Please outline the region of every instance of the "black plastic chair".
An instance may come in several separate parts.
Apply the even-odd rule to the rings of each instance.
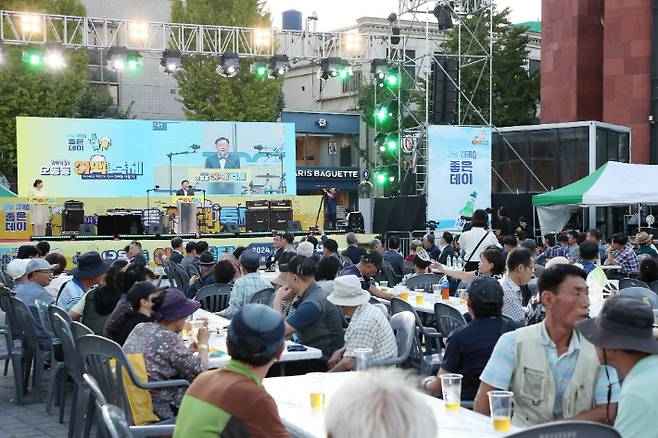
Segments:
[[[36,318],[25,303],[15,297],[11,297],[11,299],[19,329],[22,333],[22,343],[21,343],[23,355],[23,386],[24,394],[26,394],[29,384],[31,372],[33,368],[32,383],[33,390],[36,392],[38,402],[41,401],[41,387],[46,359],[51,356],[51,350],[45,350],[41,348],[34,328],[37,317]]]
[[[432,288],[433,284],[438,284],[442,280],[443,276],[438,274],[430,273],[432,274],[422,274],[414,276],[408,279],[405,284],[406,287],[411,290],[418,289],[424,289],[425,293],[433,293]]]
[[[628,278],[624,278],[619,280],[619,285],[618,289],[620,290],[632,287],[640,287],[648,289],[652,289],[646,283],[637,279]]]
[[[271,306],[274,295],[275,292],[273,288],[266,288],[255,293],[250,299],[249,304],[261,304]]]
[[[575,421],[570,420],[566,421],[558,421],[534,426],[508,436],[510,438],[536,438],[559,437],[596,438],[621,438],[621,434],[611,427],[603,424],[589,421]]]
[[[202,287],[198,292],[195,299],[200,302],[202,310],[203,309],[210,312],[220,312],[228,307],[231,289],[231,285],[227,284],[216,283],[215,284]]]
[[[434,308],[435,321],[437,330],[441,334],[443,338],[447,338],[454,330],[462,326],[466,325],[466,321],[463,315],[459,311],[448,305],[443,303],[435,303]]]
[[[381,367],[390,366],[403,367],[406,362],[408,362],[414,342],[416,332],[415,327],[415,318],[413,314],[409,312],[401,312],[392,316],[389,322],[395,334],[398,352],[398,357],[386,359],[371,362],[370,367]]]
[[[126,415],[128,423],[131,427],[134,423],[127,394],[125,389],[123,371],[125,370],[133,385],[146,390],[169,388],[190,385],[187,380],[180,379],[174,380],[145,382],[137,376],[120,345],[113,341],[96,335],[84,335],[76,341],[76,346],[86,373],[94,377],[104,398],[111,404],[118,406]],[[95,410],[94,402],[87,403],[87,418],[91,418]],[[86,421],[85,425],[84,438],[89,437],[91,430],[91,421]],[[175,423],[175,418],[165,420],[155,424],[170,424]],[[115,364],[110,364],[113,359]]]
[[[23,379],[24,372],[23,361],[23,350],[20,344],[23,335],[19,326],[12,300],[13,294],[8,288],[0,288],[0,308],[5,314],[5,319],[6,325],[0,332],[6,338],[7,358],[5,358],[5,365],[4,374],[7,375],[9,361],[11,361],[13,370],[16,393],[16,400],[18,405],[22,405],[24,392]]]
[[[402,276],[397,274],[394,269],[390,262],[386,260],[383,260],[382,269],[382,274],[384,278],[388,283],[388,287],[394,287],[402,281]]]
[[[413,314],[415,318],[416,330],[417,335],[409,359],[412,366],[419,369],[422,375],[430,375],[437,371],[441,361],[441,349],[440,340],[441,334],[437,332],[434,328],[424,326],[420,317],[412,305],[404,300],[394,297],[391,301],[391,313],[394,315],[403,312],[408,312]]]
[[[86,387],[94,401],[98,421],[105,436],[111,438],[126,438],[149,437],[154,436],[163,437],[172,436],[175,428],[175,424],[140,426],[130,426],[124,412],[117,406],[108,404],[95,379],[88,374],[83,374],[82,378]]]
[[[657,294],[658,294],[658,280],[649,284],[649,288],[654,292]]]

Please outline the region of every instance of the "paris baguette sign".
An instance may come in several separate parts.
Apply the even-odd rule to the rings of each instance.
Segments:
[[[357,168],[340,169],[330,168],[304,168],[302,169],[297,169],[296,174],[297,177],[306,178],[315,178],[334,179],[357,180],[359,179],[359,169]]]

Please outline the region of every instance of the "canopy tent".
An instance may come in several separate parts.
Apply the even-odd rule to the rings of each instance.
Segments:
[[[537,208],[542,233],[561,230],[568,221],[571,212],[579,207],[593,207],[624,206],[636,204],[658,204],[658,165],[647,165],[623,163],[610,161],[593,173],[571,184],[553,191],[533,196],[533,206]]]
[[[3,197],[16,197],[17,195],[10,190],[5,187],[1,185],[0,186],[0,198]]]

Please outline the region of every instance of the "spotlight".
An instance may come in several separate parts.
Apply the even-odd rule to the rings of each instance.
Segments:
[[[29,48],[29,49],[23,50],[22,55],[22,62],[33,68],[40,68],[43,64],[43,53],[38,49]]]
[[[42,28],[41,23],[41,17],[37,15],[29,14],[22,14],[20,20],[23,33],[29,34],[40,33]]]
[[[339,58],[331,57],[333,58],[325,58],[321,60],[320,67],[320,77],[325,80],[331,77],[338,77],[342,79],[346,79],[353,74],[352,69],[349,63],[343,59]]]
[[[269,73],[269,69],[268,65],[265,61],[261,60],[257,60],[253,62],[252,62],[250,66],[250,72],[261,78],[265,78],[268,77]]]
[[[171,74],[181,69],[182,65],[181,51],[174,49],[166,49],[163,53],[161,58],[160,63],[166,73]]]
[[[254,46],[264,48],[271,46],[272,36],[272,31],[269,29],[258,28],[254,30],[253,34],[254,42]]]
[[[131,39],[138,41],[144,42],[148,38],[149,30],[149,24],[145,22],[132,22],[128,24],[128,32]]]
[[[391,183],[395,181],[395,177],[394,176],[390,176],[389,179],[389,180]]]
[[[119,72],[126,70],[134,72],[140,69],[141,65],[141,56],[138,52],[120,47],[113,47],[108,54],[108,69]]]
[[[451,29],[453,26],[452,17],[452,13],[454,2],[450,1],[440,0],[436,5],[432,13],[436,17],[438,24],[438,30],[444,30]]]
[[[389,65],[387,59],[374,59],[371,63],[371,72],[376,78],[380,79],[384,79],[389,70]]]
[[[59,70],[63,69],[66,65],[65,59],[63,54],[60,50],[53,48],[46,50],[44,58],[45,64],[48,69],[55,70]]]
[[[221,76],[228,77],[234,77],[238,74],[240,67],[239,62],[239,58],[237,53],[224,53],[221,58],[220,63],[215,71]]]
[[[354,53],[359,51],[362,46],[362,36],[355,30],[344,33],[343,36],[344,40],[345,48],[348,52]]]
[[[377,172],[376,177],[376,181],[380,184],[381,184],[385,183],[387,175],[386,174],[384,171],[379,171],[381,172]]]
[[[270,77],[275,78],[281,77],[281,76],[285,75],[290,68],[290,63],[287,55],[277,55],[270,59]]]

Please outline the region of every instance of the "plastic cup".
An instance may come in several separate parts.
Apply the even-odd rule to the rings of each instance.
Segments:
[[[409,300],[409,291],[407,290],[403,290],[400,294],[400,299],[407,301]]]
[[[316,410],[320,410],[324,409],[325,403],[325,390],[323,376],[318,373],[310,373],[306,375],[308,379],[309,389],[310,403],[311,409]]]
[[[388,282],[386,281],[381,281],[379,282],[380,288],[387,288],[388,286]]]
[[[325,400],[325,396],[324,392],[311,392],[310,395],[310,400],[311,408],[315,410],[323,409],[324,408]]]
[[[194,321],[190,321],[190,327],[192,335],[193,342],[197,342],[199,329],[203,327],[205,325],[206,321],[202,320],[192,320]]]
[[[466,304],[468,298],[468,294],[466,289],[459,289],[458,292],[459,300],[460,304]]]
[[[444,374],[439,376],[441,380],[444,404],[447,411],[458,411],[460,408],[462,379],[464,375],[458,374]]]
[[[441,291],[441,285],[439,284],[433,284],[432,286],[432,290],[435,298],[437,299],[442,296]]]
[[[490,406],[490,411],[493,422],[493,426],[495,431],[505,432],[510,430],[511,422],[513,398],[513,393],[509,391],[489,391],[488,394]]]
[[[369,364],[373,350],[370,348],[355,348],[354,350],[356,362],[356,371],[363,372],[367,371],[369,367]]]

